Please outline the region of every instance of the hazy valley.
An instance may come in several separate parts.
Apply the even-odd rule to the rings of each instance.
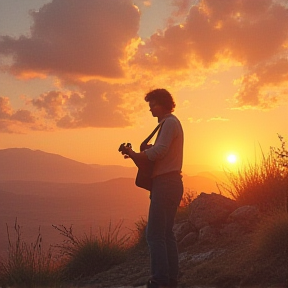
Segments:
[[[135,186],[134,179],[136,172],[136,168],[118,166],[90,165],[78,162],[61,156],[40,151],[34,151],[24,148],[18,149],[17,148],[0,150],[0,211],[1,215],[0,222],[0,253],[7,249],[6,222],[8,225],[11,236],[13,236],[13,227],[16,217],[18,221],[18,225],[23,226],[22,232],[24,238],[32,242],[37,237],[39,226],[45,243],[59,243],[63,238],[51,225],[58,225],[73,226],[73,230],[77,233],[90,233],[90,231],[97,233],[99,227],[107,227],[110,221],[115,224],[123,218],[123,229],[129,232],[134,227],[134,223],[142,217],[146,218],[149,202],[149,196],[148,192]],[[221,174],[204,172],[194,176],[186,176],[184,170],[184,187],[199,192],[208,192],[217,191],[216,182],[221,182]]]

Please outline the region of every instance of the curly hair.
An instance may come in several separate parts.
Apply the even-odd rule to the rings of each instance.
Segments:
[[[171,94],[165,89],[155,89],[146,94],[145,99],[146,102],[154,101],[161,106],[165,108],[171,112],[173,112],[176,105]]]

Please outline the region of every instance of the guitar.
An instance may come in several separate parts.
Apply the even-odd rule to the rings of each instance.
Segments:
[[[137,162],[137,163],[132,159],[137,167],[138,167],[138,170],[135,182],[136,186],[151,191],[152,185],[152,175],[154,166],[154,162],[149,160],[148,157],[146,161]],[[158,130],[159,130],[160,128],[159,134],[161,130],[162,129],[160,129],[165,120],[160,123],[157,126],[148,137],[144,140],[140,146],[140,150],[141,152],[145,150],[151,148],[149,147],[153,146],[148,144],[149,142]],[[124,158],[130,158],[129,155],[129,149],[133,149],[131,143],[122,143],[117,151],[121,152],[124,156]]]
[[[152,178],[151,180],[152,172],[153,172],[154,162],[147,159],[146,161],[136,162],[132,159],[137,167],[138,167],[138,170],[135,181],[136,186],[137,186],[146,190],[151,191],[152,183]],[[122,143],[119,148],[118,151],[122,153],[123,156],[124,154],[124,158],[130,158],[129,155],[129,150],[132,149],[132,145],[129,143]],[[140,152],[150,147],[149,145],[142,143],[140,148]]]

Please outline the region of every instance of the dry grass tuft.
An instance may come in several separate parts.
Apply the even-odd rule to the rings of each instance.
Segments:
[[[47,251],[43,251],[42,244],[42,237],[40,233],[40,228],[37,238],[34,243],[29,244],[23,241],[21,233],[21,228],[16,219],[14,227],[15,237],[15,242],[12,242],[9,229],[7,224],[7,233],[9,245],[8,250],[8,255],[7,259],[1,261],[0,266],[0,282],[3,287],[9,286],[22,287],[34,287],[47,286],[54,287],[59,281],[58,267],[56,263],[56,260],[53,256],[51,246]]]
[[[56,245],[60,250],[60,254],[63,261],[63,267],[62,272],[64,276],[64,279],[73,280],[92,276],[100,272],[108,270],[113,266],[122,263],[126,258],[128,249],[130,246],[130,237],[127,235],[120,236],[120,232],[123,221],[120,221],[113,229],[111,222],[110,223],[107,231],[100,230],[98,235],[86,235],[80,239],[73,234],[72,227],[68,229],[64,226],[52,226],[56,229],[66,238],[61,245]]]
[[[275,211],[270,215],[266,215],[262,220],[257,230],[254,235],[252,243],[253,249],[258,251],[263,257],[278,256],[288,257],[288,214],[284,211]]]
[[[282,144],[281,153],[273,147],[267,157],[262,154],[262,162],[251,165],[235,173],[229,172],[231,173],[226,172],[227,178],[231,185],[219,185],[220,192],[227,193],[241,205],[254,205],[260,208],[260,210],[265,211],[272,209],[281,209],[287,212],[288,179],[287,152],[285,145]]]
[[[196,199],[198,195],[197,192],[194,191],[189,188],[185,188],[184,191],[182,199],[178,208],[177,211],[175,218],[175,222],[181,222],[182,220],[186,220],[189,218],[190,212],[190,205],[194,199]]]

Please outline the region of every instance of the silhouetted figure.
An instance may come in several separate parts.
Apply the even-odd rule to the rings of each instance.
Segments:
[[[181,173],[183,156],[183,132],[181,124],[177,117],[172,114],[176,105],[170,93],[164,89],[155,89],[146,95],[145,100],[149,105],[153,117],[157,117],[160,128],[154,145],[150,145],[146,143],[142,143],[140,153],[134,152],[131,147],[127,147],[127,154],[140,168],[143,163],[151,161],[153,162],[152,168],[150,196],[151,201],[150,203],[146,237],[150,251],[151,265],[151,278],[147,284],[147,288],[177,287],[178,269],[178,253],[176,240],[173,231],[174,219],[183,194],[183,186]]]

